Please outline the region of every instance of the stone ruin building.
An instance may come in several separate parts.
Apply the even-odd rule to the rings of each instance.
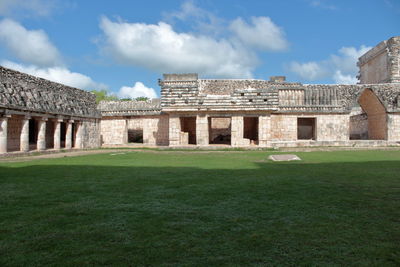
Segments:
[[[400,37],[394,37],[382,42],[359,58],[359,85],[310,85],[286,81],[284,76],[274,76],[269,80],[199,79],[197,74],[165,74],[159,82],[161,89],[161,98],[147,101],[103,101],[96,107],[94,95],[90,93],[4,68],[0,67],[0,152],[21,151],[68,148],[91,148],[103,145],[121,145],[136,143],[152,146],[204,146],[225,145],[235,147],[336,146],[381,146],[400,145]]]

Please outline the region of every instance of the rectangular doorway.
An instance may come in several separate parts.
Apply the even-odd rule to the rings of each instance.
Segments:
[[[315,118],[298,118],[297,121],[297,138],[300,140],[315,140],[315,120],[316,122]]]
[[[243,126],[244,127],[243,132],[243,137],[250,140],[250,144],[255,145],[253,144],[258,144],[258,117],[244,117],[243,120],[244,121]]]
[[[180,118],[181,128],[181,132],[188,133],[188,144],[191,144],[196,145],[196,117],[182,117]]]
[[[209,144],[220,144],[231,145],[231,118],[229,117],[209,117],[208,119],[209,133]]]

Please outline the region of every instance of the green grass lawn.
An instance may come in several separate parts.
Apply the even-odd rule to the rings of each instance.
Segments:
[[[296,153],[304,161],[279,163],[266,160],[270,152],[260,151],[218,152],[126,151],[116,155],[103,154],[15,163],[0,163],[0,266],[45,265],[201,265],[351,265],[400,266],[400,151],[369,151]]]

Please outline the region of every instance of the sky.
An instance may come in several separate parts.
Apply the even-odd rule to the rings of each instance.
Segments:
[[[341,84],[356,84],[358,70],[356,64],[358,57],[383,40],[400,35],[400,0],[221,0],[149,0],[143,1],[99,0],[0,0],[0,65],[85,90],[105,90],[122,98],[133,98],[144,96],[151,98],[159,97],[158,79],[165,73],[198,73],[200,78],[209,79],[261,79],[268,80],[270,76],[283,75],[289,82]]]

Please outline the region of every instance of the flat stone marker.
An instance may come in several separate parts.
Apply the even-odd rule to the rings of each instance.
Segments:
[[[267,158],[273,161],[290,161],[301,160],[297,155],[291,154],[283,154],[279,155],[271,155]]]

